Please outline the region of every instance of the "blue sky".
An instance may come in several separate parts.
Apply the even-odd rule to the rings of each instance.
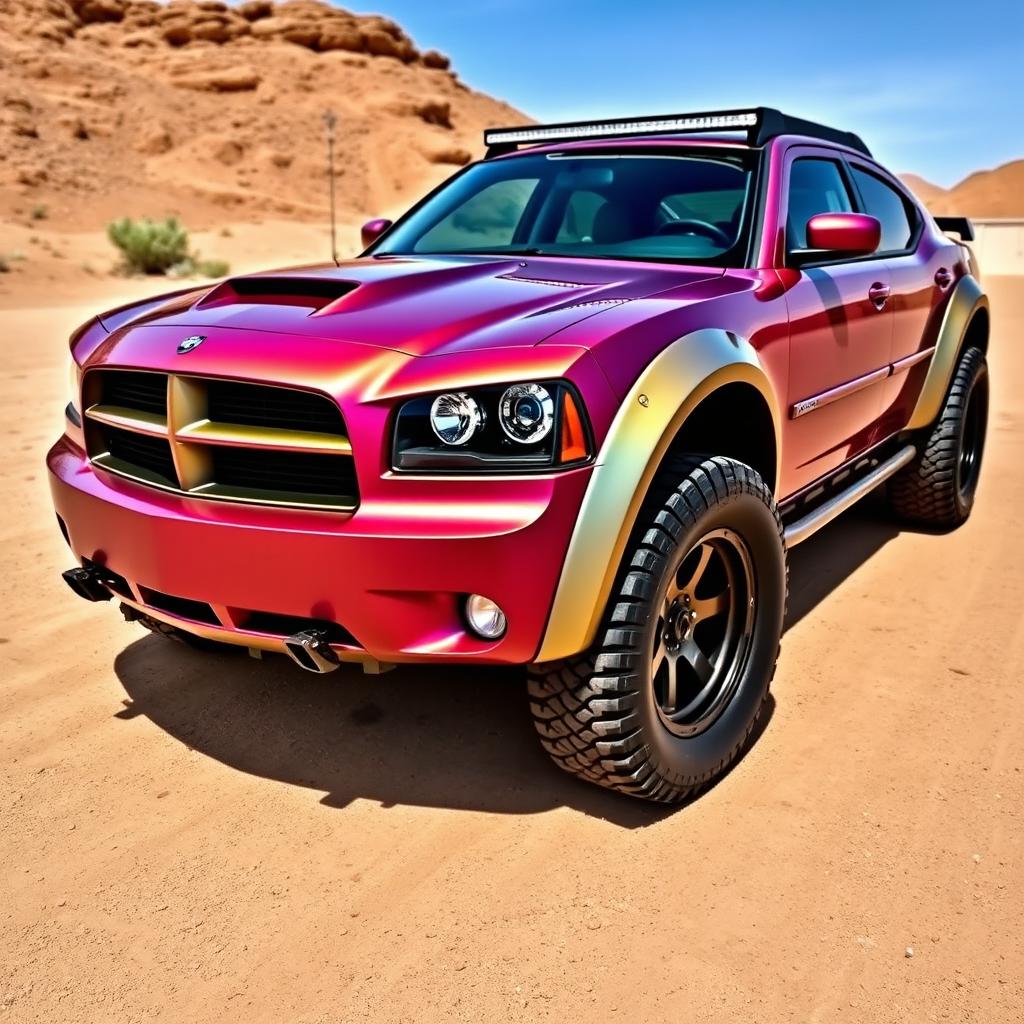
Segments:
[[[827,3],[665,0],[450,0],[377,0],[373,11],[396,19],[423,48],[436,47],[453,57],[453,66],[467,84],[505,100],[541,121],[764,104],[859,132],[878,158],[895,171],[913,171],[947,187],[972,171],[1024,156],[1024,0],[870,0]]]

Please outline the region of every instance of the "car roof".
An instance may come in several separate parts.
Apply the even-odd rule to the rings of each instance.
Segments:
[[[688,134],[684,136],[653,134],[616,138],[573,140],[533,145],[526,148],[493,155],[487,159],[495,160],[541,154],[634,149],[649,150],[653,147],[706,150],[710,149],[737,152],[760,152],[775,146],[787,147],[794,144],[808,145],[850,154],[862,159],[867,155],[853,147],[808,136],[796,135],[775,136],[761,146],[754,146],[741,141],[724,139],[719,136],[703,136]]]

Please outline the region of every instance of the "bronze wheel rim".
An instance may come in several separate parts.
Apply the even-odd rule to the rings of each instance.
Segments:
[[[705,534],[684,554],[670,574],[659,604],[652,646],[651,681],[658,715],[666,728],[677,736],[694,736],[706,730],[722,715],[734,696],[745,673],[756,609],[756,581],[751,554],[745,541],[731,529],[718,529]]]

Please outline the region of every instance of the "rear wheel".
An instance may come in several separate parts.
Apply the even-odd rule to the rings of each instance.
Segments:
[[[891,479],[888,491],[890,503],[897,515],[908,522],[944,529],[956,528],[967,519],[972,511],[979,478],[986,435],[989,394],[989,380],[985,356],[978,347],[969,347],[961,356],[949,391],[939,417],[922,443],[918,457]]]
[[[542,744],[560,767],[585,779],[631,795],[670,803],[688,798],[725,772],[741,753],[761,711],[777,659],[787,593],[787,575],[781,524],[769,490],[754,469],[727,458],[678,460],[668,481],[662,476],[645,511],[608,606],[600,636],[591,652],[562,662],[532,666],[529,682],[531,709]]]

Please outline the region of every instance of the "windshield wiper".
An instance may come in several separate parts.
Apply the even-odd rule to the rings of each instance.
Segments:
[[[452,253],[454,255],[480,255],[511,256],[509,257],[528,255],[553,255],[538,247],[521,247],[523,248],[499,249],[482,249]]]

